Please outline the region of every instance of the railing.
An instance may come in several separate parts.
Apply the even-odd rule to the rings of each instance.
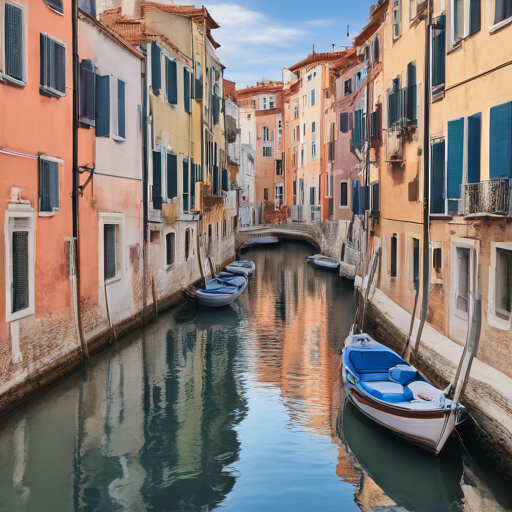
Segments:
[[[461,206],[463,215],[486,214],[505,215],[509,214],[510,184],[509,178],[500,178],[482,182],[463,185],[463,197],[461,202]]]

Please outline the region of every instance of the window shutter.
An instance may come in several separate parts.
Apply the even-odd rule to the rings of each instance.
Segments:
[[[118,135],[124,138],[126,137],[125,120],[125,84],[122,80],[118,80]]]
[[[183,192],[184,194],[188,194],[190,190],[190,184],[189,167],[189,163],[187,159],[183,159]]]
[[[359,214],[359,186],[360,186],[358,181],[354,181],[353,183],[352,196],[352,211],[354,215]]]
[[[151,65],[152,87],[153,93],[156,97],[160,94],[161,86],[161,51],[159,47],[156,42],[153,42],[151,46]]]
[[[227,192],[229,189],[228,171],[227,169],[223,169],[222,172],[222,190]]]
[[[191,169],[190,176],[190,195],[192,199],[193,200],[195,196],[195,186],[197,178],[197,167],[193,160],[191,160],[191,164],[190,171]]]
[[[191,74],[189,70],[185,68],[184,71],[183,78],[184,76],[184,106],[185,112],[190,113],[191,113]]]
[[[203,75],[201,62],[196,62],[195,71],[195,99],[202,99],[203,97]]]
[[[65,47],[59,44],[52,41],[55,59],[55,85],[51,84],[55,89],[65,94]]]
[[[106,280],[114,278],[116,274],[116,225],[104,225],[104,279]]]
[[[343,133],[348,133],[350,130],[350,114],[345,112],[340,114],[340,131]]]
[[[433,69],[432,86],[438,86],[445,83],[446,53],[446,30],[445,26],[446,22],[446,16],[442,15],[436,19],[436,30],[434,30],[433,45]]]
[[[372,196],[371,200],[372,200],[371,210],[374,212],[380,211],[380,183],[375,181],[372,185]]]
[[[58,210],[60,207],[59,181],[59,164],[56,162],[48,162],[49,166],[49,202],[50,210]]]
[[[430,208],[431,214],[445,214],[445,196],[444,191],[445,161],[445,140],[432,144],[431,150],[432,154],[431,167],[431,181],[430,185],[431,189]]]
[[[410,121],[415,122],[417,117],[416,111],[417,99],[416,74],[416,62],[410,62],[407,67],[407,109],[406,116]]]
[[[176,61],[170,59],[166,59],[167,83],[167,100],[169,104],[177,105],[178,103],[177,76],[177,65]]]
[[[512,177],[512,101],[504,104],[490,108],[490,178],[507,178]]]
[[[172,199],[178,196],[177,158],[177,155],[168,153],[167,156],[167,198]]]
[[[480,169],[481,147],[481,112],[472,116],[468,117],[468,183],[476,183],[480,182]]]
[[[11,4],[5,4],[5,74],[19,81],[23,81],[23,57],[24,53],[23,34],[23,13],[22,9]]]
[[[398,240],[395,234],[391,239],[391,255],[390,260],[391,258],[390,267],[390,277],[397,277],[397,266],[398,244]]]
[[[360,143],[363,141],[362,138],[362,132],[363,128],[362,121],[362,110],[355,111],[354,126],[354,130],[353,139],[355,143]]]
[[[50,199],[49,166],[50,162],[46,160],[41,159],[39,164],[40,168],[39,175],[39,211],[46,212],[51,211],[50,203]]]
[[[80,64],[79,100],[79,117],[83,123],[85,117],[88,124],[95,126],[95,75],[94,66],[90,60],[83,60]]]
[[[479,31],[481,27],[481,0],[470,0],[470,27],[469,33],[471,35]]]
[[[458,201],[461,197],[461,187],[463,176],[464,142],[464,118],[459,119],[448,122],[448,154],[447,177],[447,185],[448,207],[449,213],[457,213],[458,209]]]
[[[40,85],[53,89],[65,94],[65,47],[57,43],[45,35],[40,34]]]
[[[63,0],[44,0],[47,6],[56,11],[60,13],[64,13],[63,4]]]
[[[153,184],[152,191],[153,205],[153,209],[158,210],[162,210],[162,194],[161,157],[161,153],[154,151],[153,154]]]
[[[212,179],[213,187],[213,195],[218,195],[219,191],[219,178],[218,173],[219,175],[219,170],[218,166],[214,166],[213,169],[213,175]]]
[[[96,76],[96,137],[110,137],[110,77],[108,76]]]
[[[12,270],[13,274],[12,289],[12,313],[20,311],[29,307],[29,271],[28,248],[28,232],[24,231],[14,231],[12,241]]]

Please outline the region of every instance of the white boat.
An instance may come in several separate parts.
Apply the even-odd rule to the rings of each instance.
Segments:
[[[377,342],[366,334],[351,334],[346,341],[342,357],[344,386],[348,399],[364,414],[379,424],[412,442],[432,452],[437,456],[441,451],[457,426],[461,421],[464,410],[463,406],[447,398],[444,391],[432,385],[413,367],[392,350]]]
[[[318,255],[310,256],[307,259],[308,262],[311,263],[317,267],[326,270],[337,271],[340,265],[339,260],[319,254]]]
[[[253,261],[245,260],[238,260],[240,261],[235,261],[226,266],[226,271],[235,274],[243,275],[247,277],[255,272],[256,267]]]
[[[211,307],[221,307],[229,305],[237,299],[243,292],[246,288],[247,284],[247,279],[242,276],[232,276],[231,278],[227,277],[222,277],[211,279],[207,284],[205,289],[200,289],[196,290],[196,300],[201,305]]]

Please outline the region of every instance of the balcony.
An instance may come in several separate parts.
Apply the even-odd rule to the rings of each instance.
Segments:
[[[463,185],[463,197],[461,202],[462,212],[463,216],[478,215],[507,215],[510,210],[509,206],[510,192],[510,180],[507,178],[501,178],[477,183],[471,183]]]

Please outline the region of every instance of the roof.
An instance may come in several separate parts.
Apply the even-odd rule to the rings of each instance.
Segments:
[[[337,52],[321,53],[315,53],[308,55],[308,57],[288,68],[286,68],[290,71],[296,71],[302,68],[316,63],[325,62],[332,62],[340,59],[345,54],[347,50]]]
[[[206,20],[209,29],[214,29],[220,28],[220,27],[211,16],[206,7],[197,8],[192,5],[174,5],[162,4],[155,2],[145,2],[141,4],[141,8],[142,14],[149,6],[149,8],[153,7],[163,12],[194,18],[200,18]]]
[[[145,58],[143,54],[135,48],[125,39],[116,34],[116,33],[86,12],[80,9],[79,10],[79,19],[82,19],[90,23],[96,27],[104,34],[108,37],[114,42],[133,55],[141,59]]]
[[[284,86],[282,82],[271,82],[267,84],[254,86],[243,89],[237,91],[236,94],[237,99],[240,97],[248,97],[263,93],[275,93],[283,91]]]

